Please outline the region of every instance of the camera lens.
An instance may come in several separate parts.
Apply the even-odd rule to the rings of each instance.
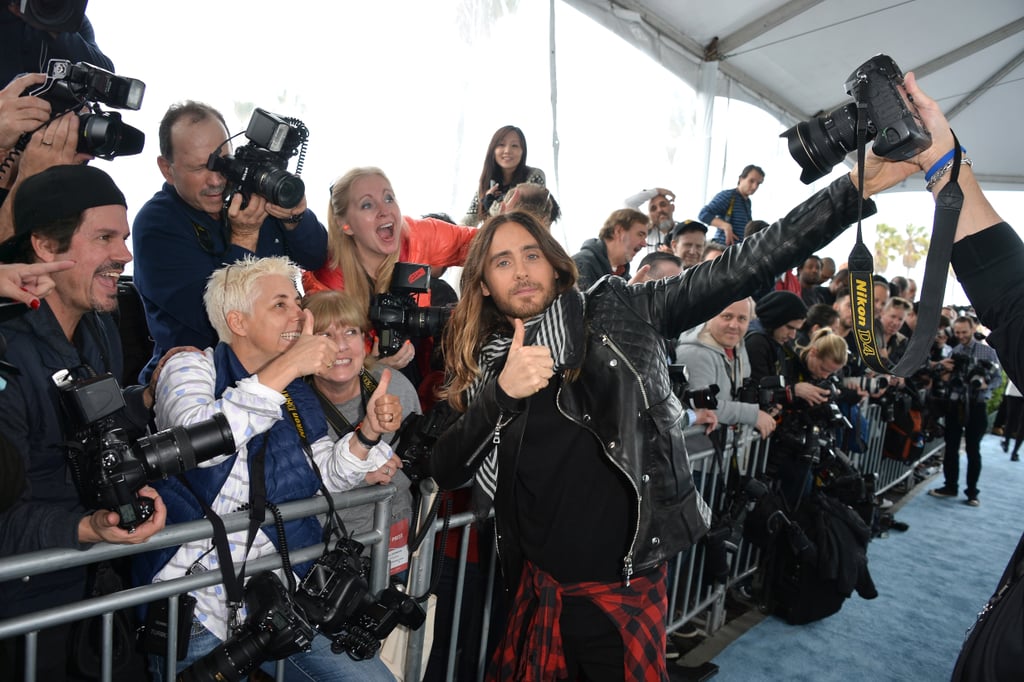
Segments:
[[[256,193],[265,197],[271,203],[289,209],[299,204],[304,194],[304,183],[300,178],[284,170],[264,167],[255,179]]]
[[[184,682],[195,682],[213,680],[223,680],[227,682],[239,682],[247,678],[250,673],[267,658],[264,652],[272,638],[270,632],[245,627],[235,636],[200,659],[180,674],[178,679]]]
[[[856,147],[856,124],[857,108],[855,104],[851,103],[841,107],[826,115],[795,125],[779,136],[787,138],[789,153],[802,169],[801,182],[809,184],[827,175],[837,163]],[[866,140],[874,138],[873,130],[869,124]]]
[[[78,152],[109,160],[119,156],[139,154],[143,149],[146,135],[141,131],[122,122],[120,114],[113,112],[105,112],[97,114],[85,114],[79,117],[79,133]]]
[[[193,469],[198,464],[218,456],[232,453],[235,449],[234,439],[226,417],[221,413],[217,413],[212,418],[187,427],[176,426],[145,438],[139,439],[138,446],[150,478],[155,479],[177,474]]]

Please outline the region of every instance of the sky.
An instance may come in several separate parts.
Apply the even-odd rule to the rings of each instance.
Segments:
[[[207,102],[224,113],[232,134],[243,131],[253,106],[303,121],[311,133],[302,175],[309,205],[325,223],[329,184],[353,166],[380,166],[389,177],[405,215],[446,212],[459,220],[470,203],[492,132],[509,123],[519,126],[527,136],[529,165],[543,169],[564,214],[552,230],[572,254],[628,196],[653,185],[667,187],[677,194],[675,219],[693,218],[716,191],[734,186],[741,167],[754,162],[766,170],[766,181],[753,198],[754,217],[773,222],[844,170],[842,165],[812,188],[799,183],[800,170],[778,135],[785,129],[775,118],[742,101],[717,99],[712,134],[711,169],[705,190],[697,155],[703,143],[694,90],[646,56],[562,2],[554,2],[556,88],[551,89],[550,3],[542,0],[391,0],[373,3],[251,0],[241,3],[180,0],[168,6],[128,0],[93,0],[87,10],[101,48],[113,60],[117,74],[143,80],[147,86],[142,110],[123,112],[125,122],[147,133],[147,145],[141,155],[93,162],[109,171],[128,196],[130,218],[159,187],[157,126],[170,103],[191,99]],[[907,182],[914,192],[888,192],[877,199],[879,214],[865,222],[865,242],[874,247],[876,223],[931,225],[933,203],[920,176]],[[993,192],[990,200],[1011,224],[1024,225],[1018,193]],[[818,253],[845,263],[853,244],[853,229]],[[949,277],[946,302],[965,303],[962,291]],[[898,263],[881,274],[908,275]],[[919,280],[922,264],[910,274]]]

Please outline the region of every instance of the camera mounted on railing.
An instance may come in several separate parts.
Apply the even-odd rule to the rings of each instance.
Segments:
[[[55,378],[69,433],[75,440],[67,443],[67,459],[83,505],[91,509],[106,509],[117,512],[120,517],[119,527],[131,531],[151,517],[154,511],[153,499],[137,493],[148,483],[195,468],[200,463],[235,451],[234,439],[226,418],[219,413],[212,418],[187,427],[176,426],[149,436],[135,438],[120,425],[125,403],[121,388],[113,376],[107,374],[75,381],[67,375]]]
[[[858,67],[845,81],[845,91],[855,99],[827,114],[793,126],[779,136],[787,139],[790,154],[802,169],[801,182],[809,184],[827,175],[836,164],[857,148],[857,126],[858,106],[866,110],[866,141],[875,140],[872,149],[876,155],[895,161],[904,161],[912,158],[931,145],[931,138],[904,88],[902,72],[890,56],[879,54]]]
[[[252,195],[257,194],[273,204],[289,209],[299,204],[305,193],[304,183],[298,176],[301,172],[309,133],[305,125],[297,119],[281,117],[257,107],[251,115],[245,134],[249,142],[235,150],[234,155],[220,155],[220,147],[209,156],[206,167],[224,176],[228,184],[224,193],[224,205],[226,210],[236,192],[243,196],[242,209],[246,207]],[[287,171],[288,161],[298,153],[295,175]]]
[[[308,649],[317,633],[322,633],[332,641],[331,649],[335,654],[346,653],[355,660],[365,660],[375,655],[381,643],[399,624],[417,630],[425,621],[425,612],[416,600],[393,587],[386,588],[375,599],[370,595],[366,577],[369,571],[369,560],[362,556],[363,544],[345,537],[318,559],[292,595],[274,573],[263,573],[251,579],[246,586],[246,604],[248,615],[242,626],[226,641],[179,675],[181,681],[220,680],[239,682],[266,660],[278,660]]]
[[[370,301],[369,318],[377,332],[379,340],[378,350],[381,358],[394,355],[410,337],[424,337],[439,336],[451,316],[452,307],[419,306],[415,298],[417,294],[427,293],[430,289],[431,269],[429,265],[399,262],[394,267],[389,291],[375,295]]]
[[[109,160],[119,156],[139,154],[143,149],[146,138],[143,132],[123,122],[120,113],[101,110],[100,104],[120,109],[140,110],[146,86],[141,80],[119,76],[99,67],[83,62],[74,63],[61,59],[51,59],[48,64],[45,82],[21,94],[36,96],[51,104],[51,120],[70,111],[78,112],[79,128],[78,152]],[[27,135],[22,138],[27,142]]]

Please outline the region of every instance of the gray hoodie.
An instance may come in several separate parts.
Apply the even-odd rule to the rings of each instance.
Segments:
[[[746,350],[742,339],[735,350],[734,359],[730,361],[724,350],[712,337],[703,324],[685,332],[680,336],[676,351],[677,362],[685,364],[688,372],[690,387],[703,388],[716,383],[719,387],[717,415],[720,423],[729,425],[742,424],[752,426],[756,424],[759,409],[757,404],[735,401],[732,396],[750,374],[750,368]]]

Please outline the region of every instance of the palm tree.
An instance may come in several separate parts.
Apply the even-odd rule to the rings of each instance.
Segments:
[[[876,272],[884,273],[887,269],[890,262],[899,255],[908,275],[918,262],[923,254],[927,251],[930,241],[927,235],[927,228],[907,223],[902,233],[895,228],[884,223],[879,223],[876,227],[877,238],[874,249],[875,267]]]
[[[902,260],[903,264],[907,269],[907,275],[916,266],[922,255],[926,253],[929,247],[930,241],[927,228],[923,226],[917,226],[912,224],[908,224],[905,229],[905,238],[902,250],[903,255]]]

